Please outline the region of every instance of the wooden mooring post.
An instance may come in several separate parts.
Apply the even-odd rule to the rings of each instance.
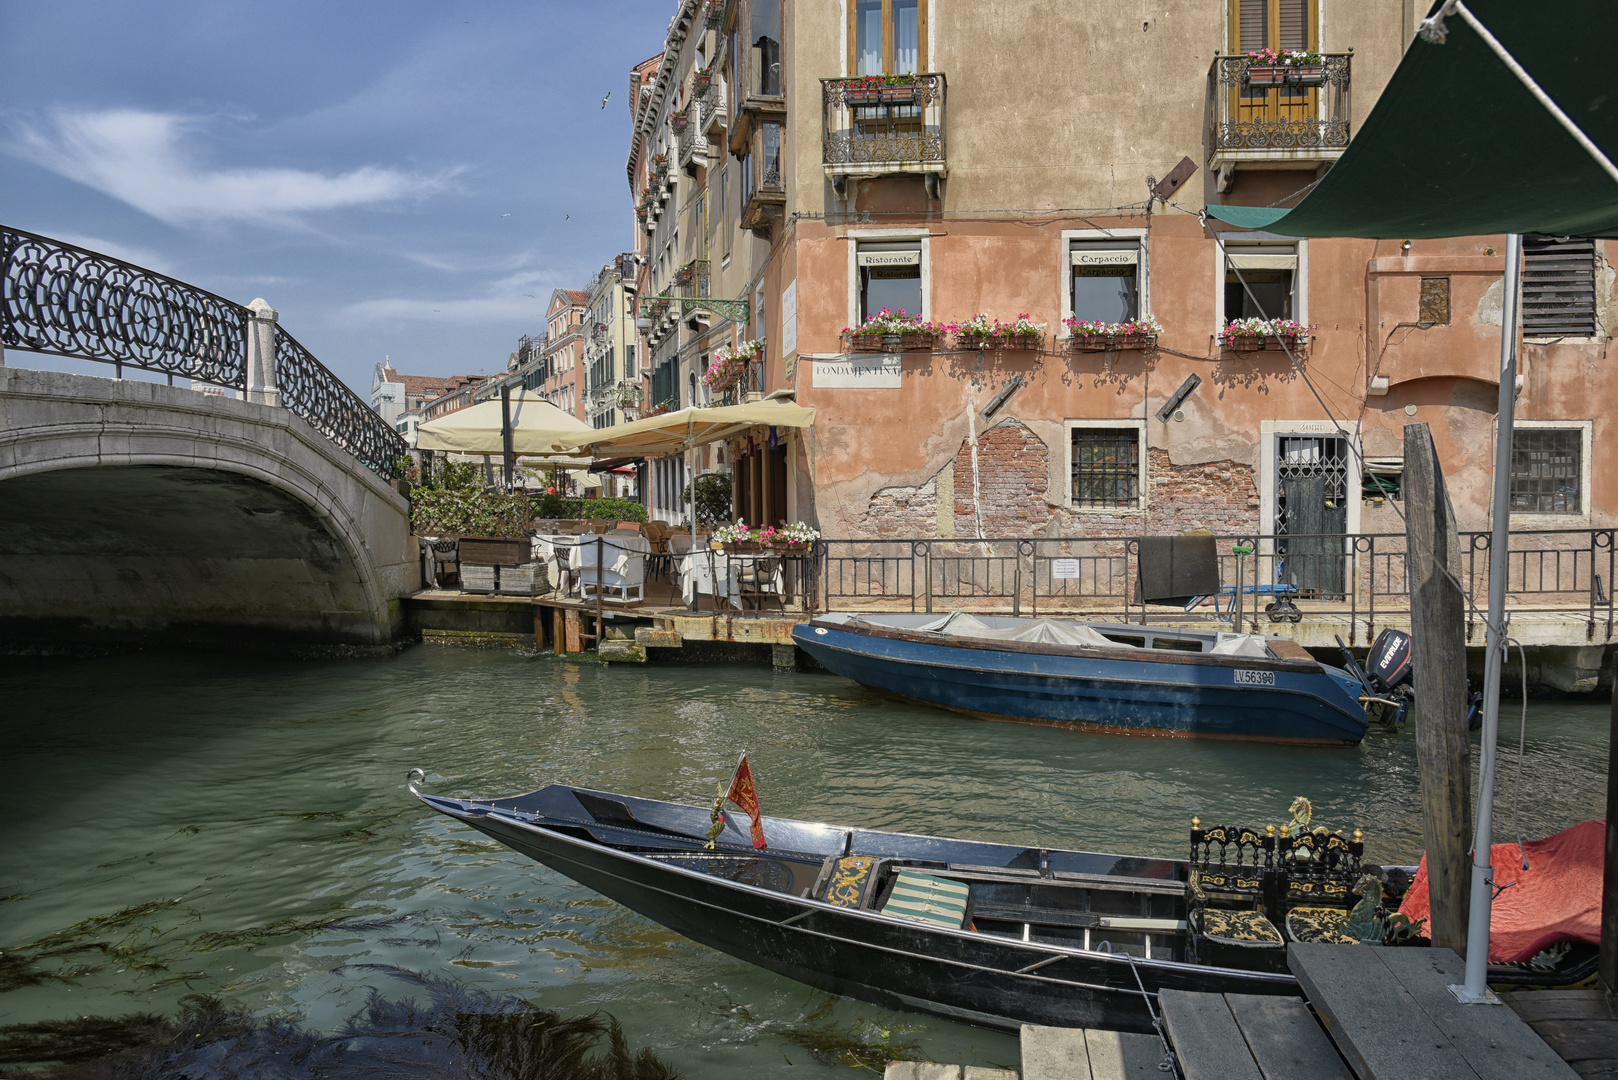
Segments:
[[[1432,944],[1465,955],[1468,924],[1472,830],[1465,640],[1465,602],[1460,580],[1460,551],[1455,517],[1429,426],[1414,422],[1404,427],[1404,489],[1416,707],[1415,725],[1423,809],[1423,838],[1429,877]]]

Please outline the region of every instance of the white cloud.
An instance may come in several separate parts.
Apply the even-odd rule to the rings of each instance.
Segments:
[[[124,109],[118,110],[53,113],[48,129],[19,124],[8,148],[15,154],[122,201],[162,221],[175,225],[225,221],[284,221],[304,213],[383,203],[435,194],[447,186],[448,176],[427,177],[370,165],[334,175],[292,168],[215,169],[198,162],[182,143],[202,121],[174,114]]]
[[[484,295],[449,299],[381,298],[359,302],[345,309],[346,313],[359,319],[408,319],[465,322],[476,322],[494,320],[543,320],[552,289],[564,285],[565,275],[547,271],[518,274],[490,284]]]

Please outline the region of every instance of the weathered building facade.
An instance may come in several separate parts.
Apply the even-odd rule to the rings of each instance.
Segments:
[[[649,403],[700,401],[700,372],[721,339],[766,342],[748,391],[789,395],[817,409],[816,427],[726,449],[754,516],[804,518],[832,536],[1137,535],[1203,527],[1222,533],[1403,531],[1395,506],[1405,422],[1431,424],[1464,528],[1488,519],[1503,266],[1499,236],[1418,241],[1304,240],[1231,230],[1200,214],[1207,204],[1288,205],[1339,157],[1397,65],[1420,14],[1412,0],[1178,0],[1150,5],[1106,0],[985,6],[949,0],[720,0],[707,4],[682,3],[663,55],[638,86],[631,176],[660,208],[643,216],[644,296],[674,293],[680,268],[705,258],[708,294],[747,303],[734,321],[693,319],[678,303],[651,318]],[[1591,463],[1615,451],[1599,364],[1608,344],[1614,279],[1607,246],[1529,239],[1513,527],[1610,525],[1618,491]],[[845,332],[885,306],[953,325],[980,315],[1045,325],[1032,349],[962,347],[958,335],[866,353]],[[1150,319],[1156,334],[1105,350],[1077,344],[1064,320],[1118,322]],[[1285,349],[1224,336],[1230,321],[1287,319],[1314,329]],[[758,483],[742,484],[740,457],[759,456]],[[1265,63],[1264,48],[1302,61],[1295,69]]]

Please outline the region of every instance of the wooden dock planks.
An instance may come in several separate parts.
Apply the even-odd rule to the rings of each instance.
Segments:
[[[1604,990],[1594,989],[1505,993],[1500,997],[1565,1061],[1585,1080],[1618,1080],[1618,1016]]]
[[[1306,1004],[1300,999],[1280,996],[1228,994],[1225,999],[1265,1080],[1354,1080],[1352,1075],[1328,1036]]]
[[[1576,1080],[1577,1074],[1510,1010],[1497,1006],[1459,1004],[1447,987],[1464,980],[1464,965],[1452,950],[1292,944],[1289,948],[1289,964],[1340,1052],[1362,1080]]]
[[[1159,992],[1159,1004],[1169,1037],[1185,1080],[1265,1080],[1224,996],[1219,994],[1190,992],[1165,989]]]
[[[1152,1035],[1091,1029],[1072,1029],[1023,1024],[1021,1030],[1022,1080],[1159,1080],[1167,1075],[1158,1068],[1165,1058],[1159,1038]]]

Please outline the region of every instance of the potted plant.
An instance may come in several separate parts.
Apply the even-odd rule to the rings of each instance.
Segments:
[[[1325,80],[1325,67],[1320,53],[1312,50],[1273,50],[1266,48],[1248,53],[1248,62],[1244,78],[1247,85],[1255,87],[1279,86],[1284,84],[1305,85],[1321,85]]]
[[[722,346],[712,354],[708,367],[701,380],[715,394],[721,393],[742,380],[745,376],[748,364],[762,353],[764,346],[762,341],[755,340],[739,343],[734,346]]]
[[[1028,313],[1021,313],[1014,322],[1007,324],[996,323],[997,336],[1002,341],[1001,348],[1005,349],[1034,351],[1042,347],[1044,334],[1048,324],[1044,323],[1033,324]]]
[[[746,526],[745,522],[740,520],[733,524],[719,527],[710,534],[710,546],[717,550],[722,550],[727,554],[736,554],[757,553],[759,549],[755,531]]]
[[[857,327],[844,327],[841,334],[849,340],[850,351],[872,352],[923,351],[931,350],[944,327],[901,309],[896,313],[884,307],[880,312],[871,315]]]
[[[1251,352],[1260,350],[1306,352],[1316,326],[1302,324],[1293,320],[1248,318],[1230,321],[1219,336],[1220,345],[1235,352]]]
[[[696,71],[693,76],[693,94],[703,93],[711,86],[713,75],[712,64],[710,66]]]
[[[676,134],[682,134],[686,129],[690,119],[689,106],[675,111],[670,116],[669,120],[672,131]]]
[[[945,329],[955,338],[955,346],[960,349],[992,349],[998,347],[998,341],[995,337],[996,327],[999,321],[984,313],[978,313],[961,323],[948,325]]]
[[[1070,347],[1076,352],[1148,349],[1155,346],[1158,335],[1162,329],[1155,319],[1149,316],[1113,323],[1097,320],[1063,319],[1070,332]]]
[[[792,555],[806,554],[820,535],[815,529],[802,522],[795,522],[774,530],[771,540],[772,545],[777,552]]]
[[[883,104],[914,104],[917,98],[918,87],[914,74],[892,74],[888,75],[868,75],[845,80],[841,83],[845,100],[852,106]]]

